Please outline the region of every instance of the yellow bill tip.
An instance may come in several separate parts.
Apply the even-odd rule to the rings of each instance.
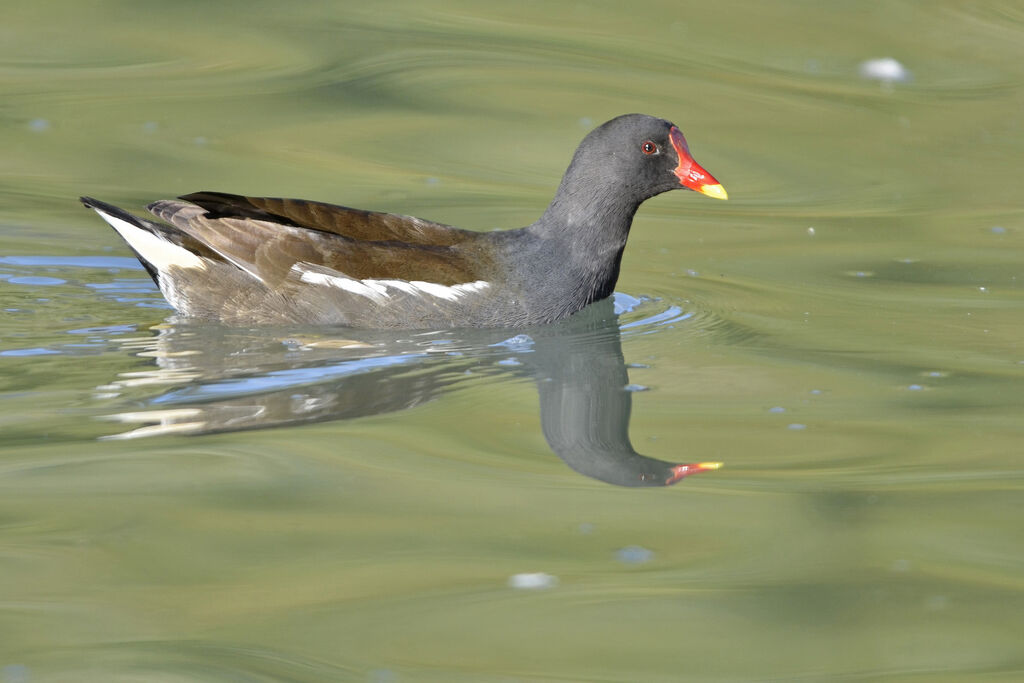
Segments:
[[[677,465],[671,468],[671,473],[665,482],[665,485],[671,485],[690,475],[717,469],[723,466],[721,462],[704,462],[692,464],[683,464]]]
[[[724,200],[728,200],[728,195],[722,184],[715,184],[713,185],[702,185],[699,190],[701,193],[713,198]]]

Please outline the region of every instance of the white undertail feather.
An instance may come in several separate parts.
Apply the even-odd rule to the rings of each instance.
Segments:
[[[130,246],[144,259],[155,267],[161,273],[174,266],[181,268],[193,268],[206,269],[206,263],[200,257],[186,249],[166,240],[155,234],[122,219],[106,213],[99,209],[95,209],[100,216],[113,227]]]
[[[417,296],[428,295],[450,301],[455,301],[468,294],[482,290],[490,286],[489,282],[481,280],[447,286],[423,281],[410,281],[390,279],[368,279],[358,280],[340,275],[332,275],[305,269],[300,263],[292,267],[301,273],[300,279],[306,283],[335,287],[368,298],[376,303],[383,303],[390,298],[389,288]]]

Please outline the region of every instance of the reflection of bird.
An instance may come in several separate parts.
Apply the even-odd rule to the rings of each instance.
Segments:
[[[233,324],[282,323],[340,324],[358,327],[415,328],[521,326],[560,320],[612,293],[633,216],[642,201],[668,190],[689,188],[720,199],[728,198],[722,186],[692,159],[682,133],[671,122],[633,113],[613,119],[588,134],[578,148],[549,207],[535,223],[522,229],[479,233],[414,218],[293,199],[252,198],[206,191],[153,203],[148,209],[167,224],[138,218],[118,208],[90,198],[82,199],[116,229],[133,249],[169,301],[181,314]]]
[[[131,410],[107,417],[119,422],[147,424],[109,437],[121,439],[170,434],[201,434],[292,426],[306,423],[357,418],[410,409],[476,383],[513,376],[535,379],[539,395],[541,428],[551,448],[567,465],[583,475],[620,486],[666,486],[689,475],[718,467],[716,463],[675,464],[636,453],[629,438],[632,395],[621,347],[618,317],[609,298],[560,323],[527,328],[509,339],[509,331],[488,329],[402,334],[400,339],[390,331],[346,330],[344,339],[325,337],[300,344],[291,338],[285,346],[272,330],[247,330],[210,325],[165,325],[151,341],[132,340],[126,349],[152,359],[158,367],[149,371],[134,370],[103,387],[104,399],[145,386],[163,386],[159,394],[147,402],[148,410],[138,410],[138,400],[131,401]]]
[[[622,351],[617,317],[603,301],[557,326],[558,334],[549,334],[550,326],[538,331],[534,353],[528,359],[537,380],[542,430],[551,449],[572,469],[589,477],[620,486],[653,487],[673,485],[689,475],[720,468],[722,463],[710,462],[675,464],[640,454],[633,448],[629,435],[633,394],[628,389],[629,380]]]

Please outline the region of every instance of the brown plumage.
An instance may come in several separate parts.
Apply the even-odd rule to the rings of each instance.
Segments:
[[[303,200],[253,197],[207,192],[200,192],[180,197],[185,201],[161,200],[148,205],[150,212],[221,254],[225,259],[250,272],[268,285],[279,285],[295,263],[310,263],[337,271],[355,279],[390,279],[433,282],[444,286],[481,280],[493,264],[473,245],[482,234],[408,216],[359,210],[337,205]]]

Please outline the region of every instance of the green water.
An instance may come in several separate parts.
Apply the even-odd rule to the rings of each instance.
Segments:
[[[1024,445],[1024,211],[1024,8],[1013,2],[531,3],[9,2],[4,8],[0,55],[0,682],[57,681],[1018,681],[1024,679],[1024,538],[1021,453]],[[137,210],[150,200],[200,190],[318,199],[482,229],[527,225],[543,211],[580,137],[603,120],[632,110],[670,118],[684,130],[695,157],[729,189],[730,202],[671,192],[641,207],[623,264],[617,320],[609,306],[571,324],[515,334],[351,335],[336,329],[227,330],[167,320],[171,312],[115,233],[75,201],[82,193]],[[725,467],[664,489],[609,485],[628,468],[629,432],[635,451],[664,462],[724,461]],[[895,57],[908,77],[885,83],[861,75],[863,62]],[[541,588],[514,588],[514,576],[533,573]]]

